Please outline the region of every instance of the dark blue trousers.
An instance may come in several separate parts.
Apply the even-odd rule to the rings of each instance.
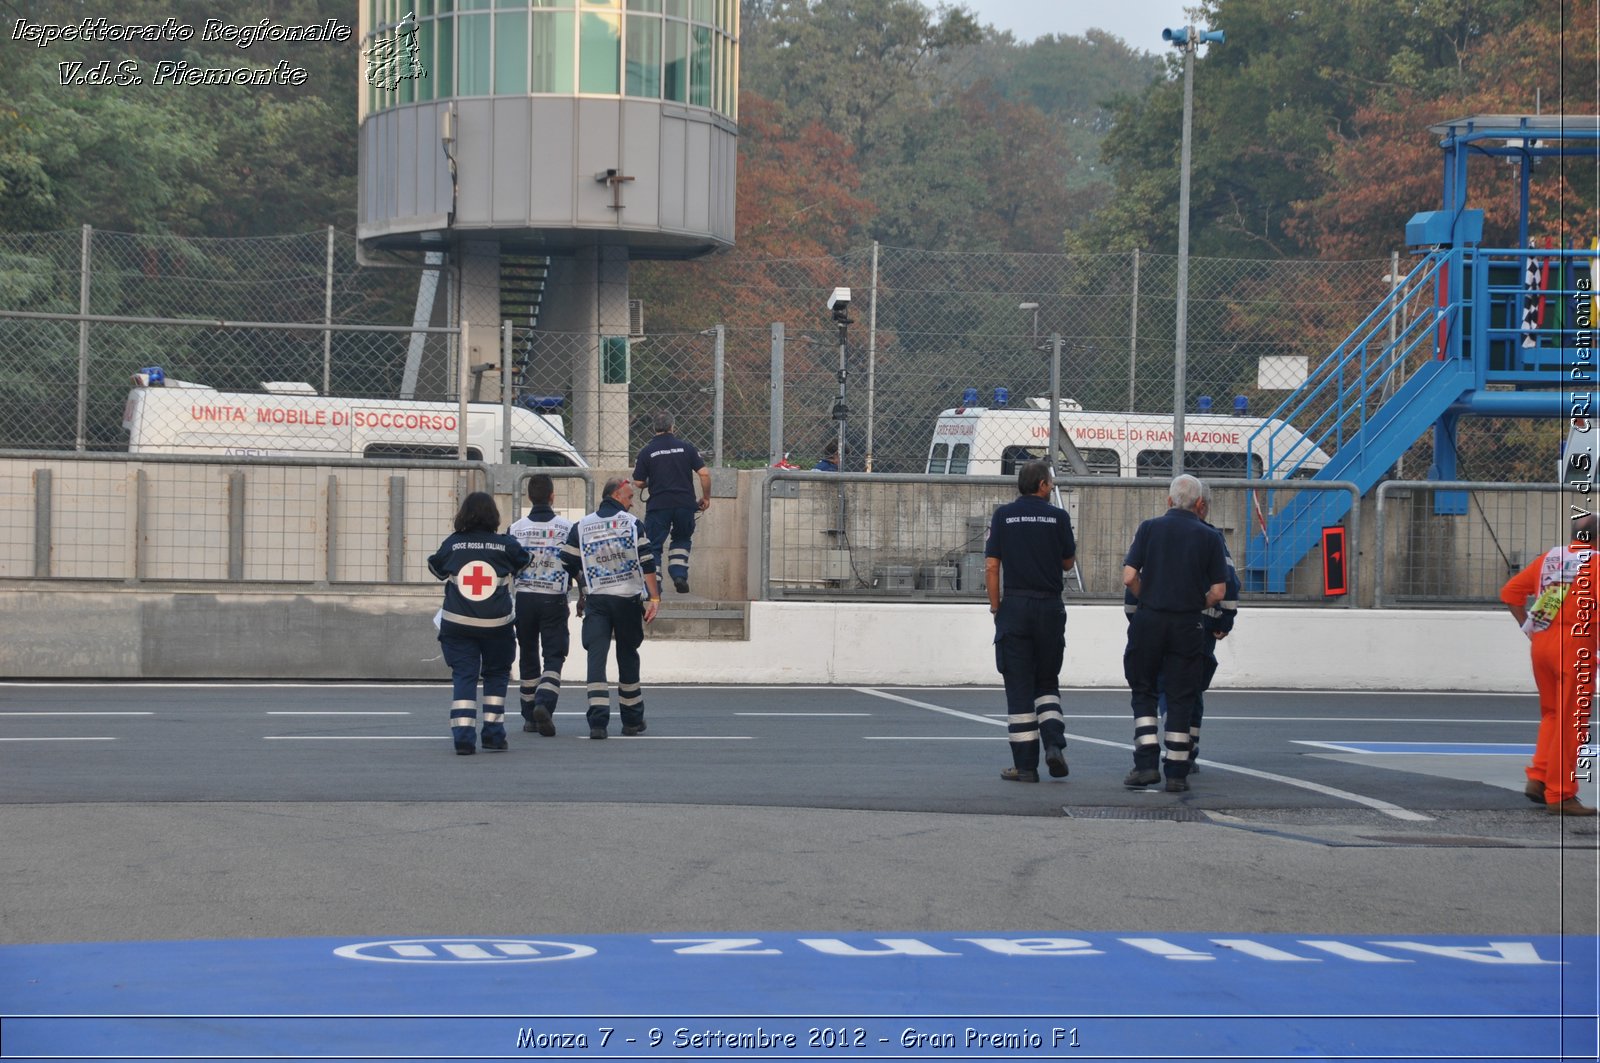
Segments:
[[[1205,667],[1206,644],[1212,637],[1205,631],[1200,612],[1184,613],[1164,612],[1141,606],[1130,621],[1123,668],[1131,693],[1131,705],[1134,718],[1134,762],[1137,769],[1155,769],[1161,760],[1162,737],[1166,747],[1165,771],[1168,778],[1186,778],[1190,766],[1191,726],[1195,703],[1201,690]],[[1159,707],[1163,686],[1168,701],[1163,737],[1160,733]]]
[[[610,715],[610,700],[607,682],[607,664],[611,645],[615,642],[618,673],[618,704],[623,726],[636,726],[644,720],[644,709],[640,679],[640,658],[638,650],[643,640],[643,605],[639,598],[590,593],[581,630],[582,642],[587,654],[587,721],[591,728],[606,728]]]
[[[1059,690],[1059,676],[1064,656],[1065,606],[1059,597],[1036,598],[1013,595],[1003,596],[995,620],[996,665],[1003,677],[1008,711],[1008,738],[1015,768],[1036,771],[1040,762],[1040,745],[1066,745]]]
[[[647,510],[644,523],[646,535],[651,545],[658,572],[662,570],[662,558],[664,543],[666,548],[665,571],[672,580],[688,580],[692,536],[695,529],[696,507]]]
[[[502,627],[484,630],[483,635],[441,634],[439,638],[446,663],[451,667],[453,675],[453,699],[450,710],[452,737],[457,746],[476,745],[477,696],[480,677],[483,691],[483,718],[482,735],[485,745],[505,740],[504,716],[506,695],[516,646],[512,625],[507,624]]]
[[[566,596],[523,592],[516,596],[516,635],[520,650],[519,667],[521,714],[525,720],[532,721],[534,708],[539,705],[554,713],[561,689],[561,673],[570,648],[570,638],[568,626],[569,608]]]

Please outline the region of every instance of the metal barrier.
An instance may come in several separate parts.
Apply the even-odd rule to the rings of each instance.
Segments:
[[[1374,608],[1398,605],[1499,605],[1498,591],[1507,579],[1543,551],[1568,540],[1568,503],[1561,485],[1428,481],[1387,481],[1377,486],[1374,561]],[[1436,514],[1432,496],[1442,492],[1468,492],[1469,502],[1466,514]]]
[[[758,591],[766,599],[822,599],[882,596],[919,600],[961,600],[983,595],[983,545],[994,507],[1016,498],[1016,478],[832,473],[770,470],[762,490],[763,523]],[[1140,521],[1165,513],[1169,480],[1156,478],[1062,477],[1057,480],[1062,503],[1072,517],[1082,585],[1069,580],[1068,599],[1120,600],[1122,560]],[[1351,495],[1352,507],[1345,520],[1351,543],[1360,542],[1360,516],[1354,484],[1307,481],[1252,481],[1212,479],[1211,522],[1223,532],[1241,572],[1253,561],[1254,536],[1270,514],[1302,492],[1342,492]],[[1292,572],[1287,592],[1247,596],[1253,600],[1302,604],[1324,601],[1319,556],[1314,552]],[[1350,564],[1349,591],[1337,604],[1346,608],[1356,606],[1356,566]]]
[[[508,525],[528,510],[527,483],[532,476],[540,473],[552,476],[555,492],[551,507],[574,521],[580,516],[594,511],[597,505],[597,491],[593,470],[559,467],[537,469],[520,472],[516,478],[509,512],[502,514],[503,522]]]
[[[432,583],[425,559],[451,531],[455,510],[468,492],[489,489],[491,471],[482,463],[289,459],[196,460],[190,457],[0,451],[0,578],[110,579],[130,582],[275,582],[325,586],[336,583]],[[583,479],[584,470],[549,470]]]

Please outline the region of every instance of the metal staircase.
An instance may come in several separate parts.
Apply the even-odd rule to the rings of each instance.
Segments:
[[[1451,295],[1451,278],[1463,278],[1463,251],[1456,249],[1431,251],[1273,413],[1251,439],[1266,446],[1266,476],[1279,480],[1293,479],[1313,450],[1296,446],[1301,434],[1332,457],[1311,480],[1353,482],[1363,494],[1379,482],[1411,445],[1478,384],[1478,376],[1462,341],[1463,301]],[[1337,523],[1349,509],[1351,496],[1343,491],[1310,491],[1262,485],[1255,500],[1262,517],[1247,539],[1241,575],[1246,589],[1282,593],[1294,568],[1320,540],[1323,527]],[[1292,460],[1274,460],[1275,455],[1291,456]]]
[[[510,320],[523,338],[513,357],[513,385],[519,389],[524,386],[531,358],[532,330],[537,328],[548,279],[550,259],[546,256],[522,256],[503,254],[500,260],[500,315],[502,320]]]

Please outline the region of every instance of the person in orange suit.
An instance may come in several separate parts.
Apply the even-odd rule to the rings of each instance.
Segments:
[[[1577,763],[1579,747],[1589,740],[1597,661],[1596,568],[1594,560],[1597,517],[1591,512],[1573,518],[1570,544],[1547,551],[1510,579],[1499,595],[1529,638],[1532,668],[1539,695],[1540,721],[1533,760],[1527,768],[1525,794],[1532,801],[1543,804],[1550,815],[1595,816],[1596,810],[1579,802]]]

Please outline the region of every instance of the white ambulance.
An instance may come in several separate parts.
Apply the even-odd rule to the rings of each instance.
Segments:
[[[1184,418],[1184,462],[1186,470],[1203,478],[1310,478],[1328,462],[1328,455],[1291,426],[1279,420],[1197,413]],[[1030,398],[1019,408],[956,407],[938,414],[926,466],[927,473],[982,476],[1011,476],[1023,462],[1049,457],[1049,398]],[[1059,475],[1171,478],[1174,423],[1172,415],[1084,410],[1076,400],[1063,398],[1059,410],[1061,451],[1053,462]]]
[[[265,382],[260,393],[222,392],[204,385],[171,379],[157,366],[137,372],[124,409],[123,427],[129,434],[129,453],[267,457],[453,460],[458,456],[460,405],[446,402],[324,397],[309,384],[296,382]],[[511,456],[515,464],[545,467],[582,467],[587,464],[564,436],[559,412],[535,412],[520,406],[511,409]],[[468,460],[497,462],[501,459],[503,411],[499,404],[471,403],[467,416]]]

